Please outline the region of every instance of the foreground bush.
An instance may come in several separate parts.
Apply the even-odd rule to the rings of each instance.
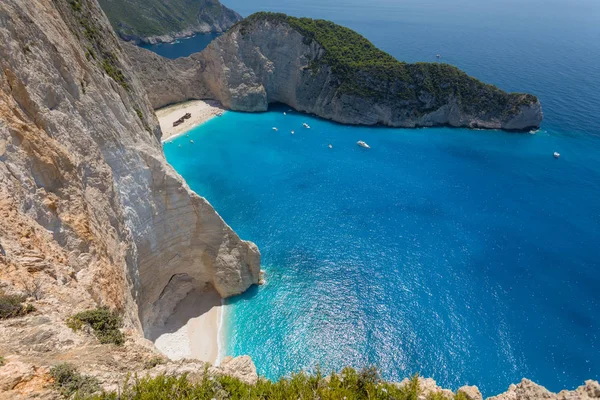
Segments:
[[[123,324],[121,316],[117,313],[108,309],[107,307],[102,307],[95,309],[81,312],[72,316],[67,319],[67,326],[77,332],[86,325],[92,328],[95,335],[102,344],[111,344],[122,345],[125,340],[123,333],[119,329]]]
[[[22,316],[34,311],[36,309],[30,304],[25,304],[26,296],[12,295],[7,295],[0,291],[0,320]]]
[[[250,385],[231,377],[209,377],[207,373],[199,383],[193,383],[185,377],[159,376],[155,378],[135,379],[133,383],[126,383],[118,393],[106,393],[87,398],[98,400],[143,400],[147,399],[160,400],[222,399],[241,400],[307,400],[314,399],[331,400],[417,400],[419,391],[418,376],[414,376],[409,384],[401,388],[393,384],[383,382],[375,369],[365,369],[359,372],[351,368],[345,368],[341,373],[325,378],[318,372],[312,375],[302,373],[274,382],[262,379],[255,385]]]
[[[83,398],[99,391],[100,389],[98,382],[95,378],[80,374],[72,364],[64,363],[51,368],[50,373],[54,380],[54,386],[65,398]]]

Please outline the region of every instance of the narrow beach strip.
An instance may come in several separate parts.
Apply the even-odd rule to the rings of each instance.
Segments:
[[[163,133],[162,140],[163,143],[176,137],[209,120],[225,112],[225,108],[217,101],[211,100],[194,100],[168,106],[155,110],[157,116]],[[188,113],[191,114],[191,118],[183,120],[185,121],[177,126],[173,126],[173,123]]]

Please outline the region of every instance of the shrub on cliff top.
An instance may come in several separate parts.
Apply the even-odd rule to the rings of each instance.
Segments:
[[[261,378],[255,385],[250,385],[232,377],[211,377],[206,372],[200,382],[193,383],[184,376],[177,377],[164,375],[153,378],[147,377],[135,380],[131,384],[127,383],[116,393],[106,393],[88,398],[99,400],[122,400],[161,399],[168,400],[215,399],[250,400],[279,400],[318,399],[327,400],[332,399],[363,400],[417,400],[419,391],[418,376],[413,377],[410,383],[403,387],[381,381],[375,369],[364,369],[358,372],[351,368],[346,368],[338,374],[334,373],[325,379],[318,369],[316,374],[299,373],[275,382]]]
[[[106,307],[102,307],[91,310],[81,312],[72,316],[67,319],[67,326],[77,332],[86,325],[92,328],[95,335],[102,344],[111,344],[122,345],[125,339],[123,334],[119,329],[123,324],[121,316],[116,312],[111,310]]]
[[[7,295],[0,291],[0,320],[5,319],[23,316],[36,310],[31,304],[25,304],[26,296],[12,295]]]
[[[64,397],[69,398],[74,395],[75,398],[83,398],[84,396],[88,396],[100,390],[98,382],[96,378],[80,374],[74,366],[68,363],[64,363],[51,367],[50,374],[54,380],[54,386]]]

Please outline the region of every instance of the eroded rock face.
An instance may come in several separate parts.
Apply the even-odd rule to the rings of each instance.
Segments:
[[[188,100],[194,100],[209,99],[213,97],[202,76],[204,69],[202,62],[196,55],[171,60],[160,56],[152,52],[129,43],[122,43],[123,48],[130,57],[133,70],[137,72],[143,86],[147,88],[148,97],[154,109]]]
[[[218,367],[211,368],[210,372],[216,374],[231,376],[238,379],[243,382],[254,385],[258,380],[256,368],[252,360],[249,356],[241,356],[236,358],[230,357],[225,357],[221,362]]]
[[[177,102],[192,99],[216,99],[232,110],[252,112],[266,111],[270,103],[284,103],[297,110],[346,124],[373,125],[379,124],[396,127],[421,127],[443,125],[460,127],[521,130],[539,127],[543,117],[540,102],[536,99],[531,102],[516,95],[510,95],[500,91],[495,92],[501,100],[514,105],[515,112],[487,106],[476,112],[479,106],[469,103],[477,99],[459,101],[454,94],[438,96],[421,84],[422,76],[418,66],[410,65],[406,68],[412,76],[418,97],[402,101],[394,94],[406,87],[404,82],[384,82],[365,73],[363,79],[369,90],[377,92],[379,96],[357,95],[340,90],[340,79],[323,60],[326,50],[315,40],[308,38],[285,22],[251,17],[250,22],[242,22],[214,41],[204,50],[187,58],[166,60],[147,51],[126,47],[137,69],[141,71],[140,77],[150,96],[154,107],[160,107],[170,102]],[[187,81],[192,87],[167,96],[161,90],[155,89],[155,81],[161,82],[161,86],[179,88]],[[483,91],[492,91],[489,87],[481,87]],[[465,82],[476,82],[466,76]],[[442,85],[452,85],[450,81]]]
[[[242,241],[220,217],[206,200],[196,195],[167,163],[162,152],[159,126],[143,87],[133,73],[128,59],[95,0],[81,0],[81,8],[66,0],[3,0],[0,4],[0,243],[0,287],[8,292],[27,293],[39,290],[43,309],[53,310],[65,318],[68,314],[98,305],[106,305],[124,311],[127,326],[140,333],[143,327],[153,325],[161,310],[173,306],[167,303],[178,296],[160,297],[173,276],[185,274],[200,286],[211,285],[224,297],[241,293],[259,280],[260,253],[253,243]]]
[[[585,384],[572,391],[564,390],[556,394],[549,391],[544,387],[537,384],[528,379],[524,379],[518,384],[510,385],[507,392],[493,397],[488,398],[488,400],[543,400],[547,399],[554,400],[584,400],[600,398],[600,385],[597,381],[587,380]]]

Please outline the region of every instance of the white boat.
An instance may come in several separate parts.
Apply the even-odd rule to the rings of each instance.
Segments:
[[[191,142],[189,143],[194,144],[194,141],[192,140],[189,141]]]
[[[328,145],[329,149],[332,149],[333,148],[332,144],[330,144]]]
[[[295,131],[294,132],[292,129],[291,134],[294,135]]]
[[[310,129],[310,127],[307,123],[303,123],[303,126],[308,129]]]
[[[278,128],[275,127],[271,128],[275,131],[278,131]]]
[[[288,114],[285,112],[283,112],[284,117],[286,115]]]
[[[362,141],[358,141],[357,144],[359,146],[365,148],[370,149],[370,147],[366,142]]]
[[[558,159],[560,157],[560,153],[556,152],[555,151],[553,155],[554,157],[554,158]]]

